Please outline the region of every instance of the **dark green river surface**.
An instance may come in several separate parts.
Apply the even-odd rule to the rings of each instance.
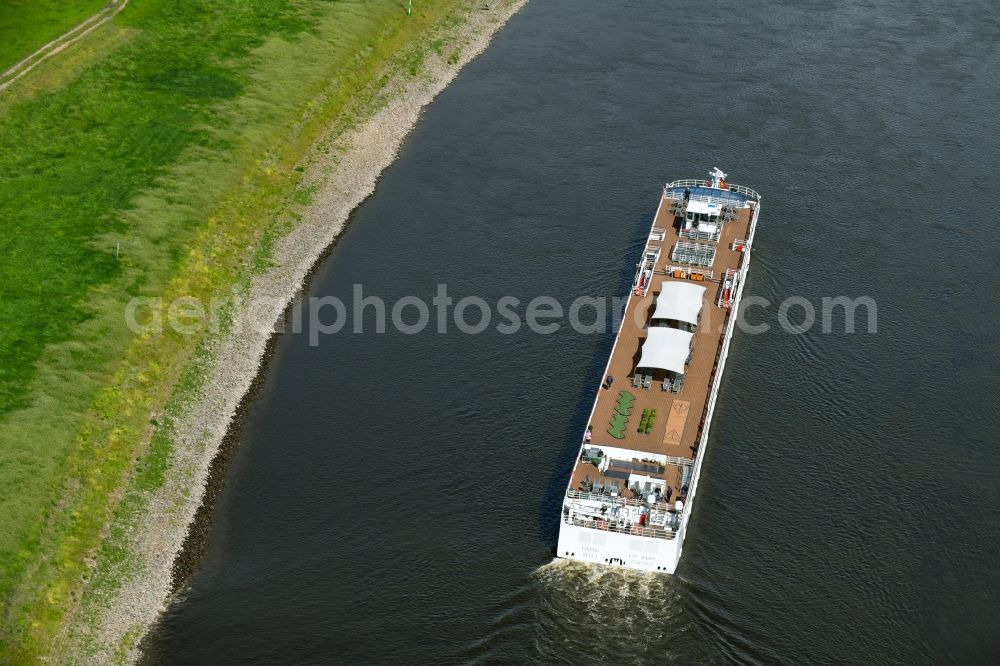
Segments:
[[[1000,55],[1000,15],[994,2],[706,2],[533,0],[427,109],[394,163],[315,274],[305,296],[351,298],[353,284],[392,303],[409,294],[429,301],[441,282],[452,296],[576,299],[626,294],[664,181],[703,176],[715,165],[764,196],[747,291],[775,304],[749,310],[748,320],[772,325],[765,334],[736,333],[683,557],[677,576],[640,575],[552,561],[562,494],[614,334],[581,334],[565,326],[552,334],[483,332],[352,334],[351,326],[310,346],[307,332],[283,334],[237,428],[238,443],[208,525],[205,551],[191,579],[144,644],[146,662],[163,664],[480,663],[996,663],[1000,655],[1000,278]],[[843,313],[798,335],[781,330],[777,305],[792,295],[806,299],[820,316],[823,297],[871,297],[877,304],[877,332],[846,333]]]

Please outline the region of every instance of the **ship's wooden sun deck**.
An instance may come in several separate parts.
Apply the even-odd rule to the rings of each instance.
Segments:
[[[661,387],[666,371],[655,371],[651,388],[634,388],[632,381],[657,294],[663,282],[677,279],[667,273],[667,266],[681,265],[670,260],[671,251],[677,242],[687,240],[680,237],[680,224],[671,211],[673,201],[664,195],[653,228],[666,230],[663,240],[648,239],[647,249],[661,247],[647,294],[630,298],[607,372],[615,380],[609,388],[601,387],[591,419],[592,435],[589,447],[625,449],[638,452],[630,458],[641,462],[645,454],[658,454],[686,460],[693,459],[727,318],[736,312],[717,304],[727,269],[739,269],[742,251],[732,249],[733,240],[748,238],[752,212],[749,208],[737,209],[737,219],[724,223],[712,267],[690,267],[711,270],[715,276],[696,283],[706,287],[699,324],[694,334],[692,358],[686,369],[683,387],[678,393],[663,391]],[[613,467],[606,476],[591,462],[578,460],[573,472],[570,488],[581,491],[586,480],[627,484]],[[608,433],[608,427],[617,405],[619,393],[624,390],[635,396],[623,439],[617,439]],[[649,475],[664,479],[673,491],[673,499],[681,496],[681,465],[667,464],[663,473]],[[657,413],[653,428],[649,434],[637,432],[644,409],[656,409]],[[626,458],[615,454],[612,458]]]

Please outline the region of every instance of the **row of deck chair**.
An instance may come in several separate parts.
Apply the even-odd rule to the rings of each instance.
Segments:
[[[623,489],[622,484],[616,480],[607,480],[603,482],[599,480],[591,482],[589,474],[581,484],[582,491],[591,492],[598,494],[607,493],[616,493],[621,496]]]
[[[640,373],[636,373],[633,378],[633,388],[642,388],[649,389],[652,384],[652,374],[644,375]]]
[[[665,391],[680,392],[684,382],[684,376],[674,378],[665,378],[662,385],[662,390]]]

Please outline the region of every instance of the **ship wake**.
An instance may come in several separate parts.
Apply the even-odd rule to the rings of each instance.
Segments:
[[[590,564],[566,559],[557,559],[535,571],[538,597],[535,643],[541,661],[548,663],[570,660],[576,663],[640,662],[655,655],[658,664],[671,656],[669,644],[692,629],[692,620],[683,611],[682,598],[684,584],[680,577]]]

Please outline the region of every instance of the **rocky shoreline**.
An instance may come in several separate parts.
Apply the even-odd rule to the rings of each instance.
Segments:
[[[452,57],[429,53],[418,76],[397,75],[389,82],[389,101],[367,121],[339,136],[317,143],[311,156],[304,183],[317,191],[301,220],[274,248],[272,268],[254,279],[243,302],[269,305],[238,308],[232,330],[211,341],[201,394],[176,415],[171,459],[164,485],[148,499],[147,510],[138,523],[130,527],[129,542],[137,563],[136,570],[114,593],[113,598],[102,600],[89,628],[71,627],[60,652],[74,660],[133,663],[140,657],[139,642],[183,586],[199,560],[213,500],[220,487],[229,458],[237,443],[229,428],[250,399],[273,344],[275,326],[304,285],[314,267],[344,229],[351,212],[373,192],[381,172],[393,162],[404,138],[416,123],[423,108],[449,84],[463,66],[485,50],[494,35],[528,0],[494,0],[468,12],[465,21],[445,34]]]

